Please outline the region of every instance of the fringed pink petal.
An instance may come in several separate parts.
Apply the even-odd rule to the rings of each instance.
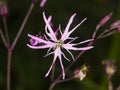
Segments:
[[[79,43],[77,44],[84,44],[85,43],[94,41],[94,39],[87,39],[89,40],[82,41]]]
[[[70,30],[69,34],[70,34],[76,30],[86,19],[87,21],[87,18],[84,18],[80,23],[71,30]]]
[[[52,48],[54,46],[52,45],[47,45],[35,46],[28,44],[27,45],[28,47],[34,49],[41,49]]]
[[[61,57],[61,53],[62,53],[60,49],[60,47],[56,48],[58,49],[58,56],[60,63],[62,71],[62,79],[65,79],[65,73],[64,68]]]
[[[59,51],[56,51],[58,50],[54,51],[54,58],[52,63],[48,71],[45,76],[46,77],[47,77],[52,69],[53,66],[57,58],[57,54],[55,54]]]
[[[45,76],[46,77],[47,77],[52,69],[57,57],[54,57],[53,61],[48,71]]]
[[[74,61],[75,61],[75,59],[72,53],[67,49],[66,50],[71,56]]]
[[[57,39],[55,33],[52,29],[49,22],[46,17],[45,14],[45,12],[43,12],[43,18],[48,29],[51,36],[51,40],[56,41]]]
[[[63,56],[67,61],[71,61],[64,55],[66,54],[62,53]]]
[[[62,41],[66,40],[66,39],[69,35],[68,34],[71,23],[72,25],[73,20],[76,15],[77,14],[73,14],[70,18],[66,27],[61,38]]]
[[[61,58],[59,57],[60,64],[62,69],[62,79],[65,79],[65,73],[63,64]]]
[[[72,50],[88,50],[92,48],[93,48],[93,46],[83,47],[81,48],[73,47],[74,44],[63,44],[63,46],[65,49]]]
[[[47,44],[49,42],[36,36],[34,36],[30,34],[28,34],[28,38],[29,37],[32,39],[38,41],[36,42]]]

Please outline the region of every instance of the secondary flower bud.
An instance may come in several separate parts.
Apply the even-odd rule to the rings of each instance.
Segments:
[[[120,27],[115,30],[119,32],[120,32]]]
[[[111,13],[107,15],[100,21],[99,25],[102,26],[106,23],[108,22],[111,17],[113,13],[111,11]]]
[[[44,6],[47,1],[48,0],[42,0],[40,4],[40,7],[44,7]]]
[[[74,71],[74,78],[76,78],[80,80],[80,81],[84,79],[86,76],[88,69],[89,68],[85,65],[84,64],[81,68]]]
[[[106,60],[101,63],[104,65],[106,76],[107,74],[108,78],[111,78],[115,72],[116,71],[116,67],[114,62],[109,60]]]
[[[8,14],[8,8],[6,2],[2,1],[0,1],[0,15],[4,17],[6,17]]]
[[[110,25],[110,29],[114,29],[118,31],[120,31],[120,20],[118,20],[114,22]]]
[[[38,42],[38,41],[32,38],[29,40],[29,41],[32,46],[34,46],[40,44],[42,45],[43,43],[42,42]],[[42,39],[45,39],[45,37],[41,34],[35,36],[38,37]]]

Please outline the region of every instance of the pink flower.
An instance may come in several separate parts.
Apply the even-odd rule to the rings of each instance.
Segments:
[[[65,79],[65,74],[64,67],[62,61],[62,55],[66,60],[70,61],[65,55],[62,51],[62,49],[64,49],[69,53],[73,60],[75,60],[73,54],[72,55],[71,50],[79,51],[80,50],[88,50],[94,47],[92,46],[84,47],[80,48],[76,47],[75,46],[85,43],[92,41],[93,41],[93,39],[89,39],[81,42],[79,43],[74,43],[72,42],[78,38],[76,37],[72,37],[70,36],[75,29],[77,29],[86,19],[86,18],[84,19],[77,25],[72,29],[70,31],[70,25],[72,24],[73,20],[76,15],[77,14],[73,14],[70,18],[66,27],[64,31],[62,33],[61,28],[59,24],[59,27],[56,32],[53,30],[50,23],[52,19],[52,16],[49,16],[47,20],[47,17],[46,19],[45,12],[43,12],[43,18],[46,25],[45,26],[45,32],[47,34],[43,36],[46,37],[44,39],[39,37],[40,36],[34,36],[30,34],[28,34],[28,38],[29,37],[33,40],[34,40],[35,43],[31,44],[27,44],[28,47],[34,49],[43,49],[48,48],[48,52],[47,52],[46,56],[53,54],[54,54],[53,62],[52,63],[48,71],[45,76],[47,77],[52,69],[53,66],[57,58],[58,57],[60,64],[60,65],[62,69],[62,75],[63,77],[61,78]],[[58,40],[58,36],[57,38],[58,33],[60,34],[60,38]],[[57,31],[57,35],[56,33]]]

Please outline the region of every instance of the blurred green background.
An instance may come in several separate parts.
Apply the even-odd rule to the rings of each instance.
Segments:
[[[27,35],[29,33],[35,35],[39,33],[40,32],[44,33],[44,24],[45,26],[42,16],[42,12],[45,11],[47,16],[52,14],[54,23],[58,28],[58,24],[61,24],[62,28],[65,28],[69,18],[73,13],[77,13],[77,15],[71,27],[75,26],[81,20],[86,17],[89,19],[71,35],[75,36],[79,36],[81,40],[84,40],[90,38],[97,24],[103,17],[111,12],[115,12],[114,13],[108,25],[113,21],[119,19],[120,19],[120,0],[48,0],[45,6],[42,8],[39,7],[40,0],[38,0],[38,1],[23,31],[22,35],[21,35],[13,53],[12,59],[11,84],[12,89],[10,90],[48,90],[50,84],[50,80],[49,77],[45,78],[44,76],[48,69],[52,61],[52,55],[44,58],[43,56],[46,54],[46,50],[34,50],[27,47],[26,44],[29,43],[29,39]],[[113,35],[104,39],[105,40],[101,40],[94,44],[95,48],[91,50],[86,52],[75,64],[69,71],[69,73],[72,73],[75,68],[80,66],[85,63],[86,63],[90,66],[89,71],[86,78],[82,81],[77,80],[73,80],[68,82],[60,83],[62,84],[57,84],[53,90],[103,90],[107,90],[108,84],[107,80],[107,76],[105,75],[103,66],[101,62],[106,59],[114,59],[116,62],[117,67],[117,71],[113,77],[112,78],[114,88],[117,88],[118,85],[120,85],[120,54],[119,56],[120,50],[120,34],[118,33],[117,33]],[[7,18],[7,22],[9,33],[11,43],[14,39],[18,30],[19,29],[22,22],[31,2],[31,0],[7,0],[9,9],[9,14]],[[0,38],[0,90],[6,90],[6,64],[7,52]],[[59,62],[55,63],[57,64],[56,71],[57,75],[60,73],[61,69],[59,66]],[[3,25],[1,17],[0,20],[0,26],[3,30]],[[69,62],[65,61],[64,63],[65,67],[72,62]],[[99,30],[103,30],[106,28],[104,27]],[[79,52],[74,52],[74,56],[75,55]],[[69,74],[66,75],[69,76]]]

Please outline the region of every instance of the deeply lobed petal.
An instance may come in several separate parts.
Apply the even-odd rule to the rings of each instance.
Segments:
[[[70,50],[83,50],[81,51],[86,50],[88,50],[93,48],[93,46],[82,47],[80,48],[74,47],[75,44],[63,44],[63,48]]]
[[[52,63],[48,71],[45,76],[47,77],[52,69],[53,66],[58,56],[62,70],[63,79],[65,79],[65,75],[64,68],[61,57],[62,53],[61,49],[59,48],[61,47],[57,47],[54,52],[54,58]]]
[[[55,33],[52,29],[50,25],[50,21],[51,19],[48,18],[48,20],[45,15],[45,12],[43,12],[43,19],[44,19],[46,25],[49,31],[49,35],[48,36],[50,36],[50,39],[54,41],[57,41],[57,40]],[[49,20],[49,21],[48,21]],[[47,33],[46,33],[47,34]],[[51,35],[51,36],[50,35]]]
[[[64,41],[70,37],[71,33],[81,25],[87,18],[84,19],[77,25],[71,30],[69,30],[70,26],[71,25],[76,14],[73,14],[70,18],[68,23],[64,31],[62,37],[61,35],[61,40]]]
[[[76,15],[77,14],[73,14],[70,18],[66,27],[61,38],[61,40],[65,41],[64,40],[66,39],[66,35],[68,35],[69,30],[71,23],[72,25],[73,20]]]
[[[39,46],[35,46],[28,44],[27,45],[28,47],[34,49],[40,49],[51,48],[55,46],[53,45],[45,45]]]
[[[36,36],[34,36],[30,34],[28,34],[28,38],[29,37],[34,40],[38,42],[38,43],[42,43],[47,44],[49,42]]]

